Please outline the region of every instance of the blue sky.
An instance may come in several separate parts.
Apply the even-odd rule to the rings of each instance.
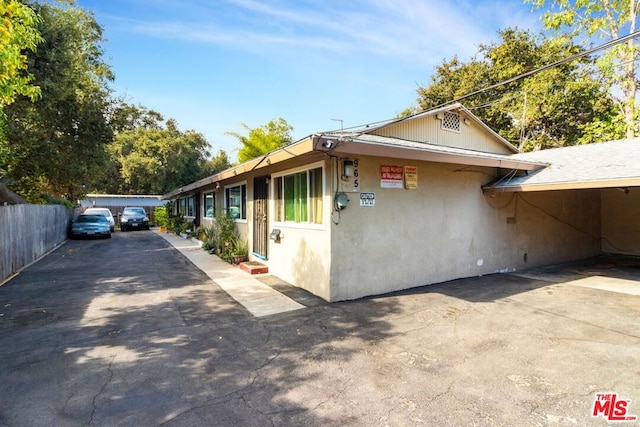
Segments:
[[[496,30],[511,27],[536,30],[540,28],[540,12],[535,12],[520,0],[130,0],[77,0],[77,5],[92,12],[105,31],[105,58],[116,74],[113,89],[130,103],[144,105],[178,121],[179,127],[203,133],[211,144],[214,155],[221,147],[236,161],[238,141],[224,132],[245,133],[239,121],[255,128],[281,116],[294,127],[293,136],[298,139],[315,132],[340,128],[339,118],[348,127],[388,119],[415,103],[417,86],[428,84],[435,65],[456,55],[465,60],[474,54],[479,44],[497,41]]]

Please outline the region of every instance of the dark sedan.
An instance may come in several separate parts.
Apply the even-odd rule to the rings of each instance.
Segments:
[[[108,220],[105,216],[96,214],[81,214],[73,220],[70,226],[69,233],[69,238],[86,237],[99,237],[110,238],[111,236],[110,224]]]
[[[131,230],[138,229],[144,229],[149,230],[149,220],[144,209],[140,207],[126,207],[123,211],[122,215],[120,219],[120,227],[121,231]]]

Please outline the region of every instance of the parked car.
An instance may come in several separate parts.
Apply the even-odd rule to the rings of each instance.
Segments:
[[[84,237],[100,237],[111,238],[111,232],[109,220],[104,215],[94,214],[84,214],[84,213],[77,216],[72,222],[70,226],[69,233],[69,238]]]
[[[149,219],[145,212],[144,208],[138,207],[125,207],[121,216],[120,221],[120,227],[121,231],[131,230],[138,229],[144,229],[149,230]]]
[[[110,230],[112,233],[115,229],[115,221],[113,216],[111,212],[108,208],[89,208],[84,211],[85,214],[97,214],[105,216],[108,220],[110,224]]]

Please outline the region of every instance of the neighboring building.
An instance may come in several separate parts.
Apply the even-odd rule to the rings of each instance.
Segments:
[[[125,207],[143,207],[149,216],[151,223],[155,222],[154,211],[155,207],[164,205],[168,201],[163,201],[161,195],[122,195],[100,194],[87,194],[84,200],[80,201],[80,205],[83,210],[90,207],[94,207],[109,208],[117,223],[119,224],[119,219]]]
[[[630,178],[623,181],[600,179],[592,185],[576,176],[568,176],[564,187],[535,187],[534,178],[550,182],[557,150],[522,154],[461,105],[457,104],[351,132],[335,132],[311,135],[288,146],[173,191],[162,198],[176,200],[176,209],[195,222],[205,226],[213,222],[216,210],[228,211],[235,217],[238,231],[249,240],[251,259],[265,263],[270,273],[330,301],[346,300],[460,278],[509,271],[590,257],[606,252],[640,255],[640,231],[632,219],[640,213],[640,188],[639,168],[628,166],[608,171],[614,175],[624,169]],[[638,141],[611,143],[618,151],[633,146],[635,151],[625,160],[638,159]],[[570,156],[578,165],[575,169],[588,174],[595,161],[585,164],[579,151]],[[574,149],[588,151],[588,145]]]

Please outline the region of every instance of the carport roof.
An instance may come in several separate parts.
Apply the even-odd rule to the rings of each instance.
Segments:
[[[640,138],[629,139],[544,150],[534,152],[515,154],[512,158],[527,161],[548,163],[547,167],[529,172],[523,176],[508,175],[497,181],[486,185],[482,189],[486,192],[514,192],[601,188],[608,188],[640,186]]]

